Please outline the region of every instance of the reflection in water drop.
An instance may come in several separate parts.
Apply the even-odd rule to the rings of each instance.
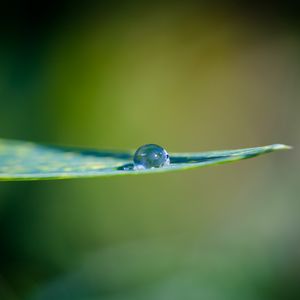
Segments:
[[[142,169],[159,168],[170,164],[170,160],[167,151],[163,148],[157,145],[153,144],[146,144],[148,145],[144,145],[137,149],[134,156],[134,168],[137,170]]]

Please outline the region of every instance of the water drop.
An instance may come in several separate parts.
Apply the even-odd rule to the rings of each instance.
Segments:
[[[170,164],[170,160],[167,151],[163,148],[157,145],[153,144],[146,144],[137,149],[134,156],[134,163],[135,169],[142,169],[159,168]]]

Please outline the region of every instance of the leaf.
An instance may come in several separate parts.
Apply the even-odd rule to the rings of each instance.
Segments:
[[[0,180],[4,181],[27,180],[59,179],[97,177],[103,176],[126,175],[131,175],[167,172],[178,170],[189,169],[209,165],[213,165],[250,158],[262,154],[278,150],[290,149],[289,146],[278,144],[268,146],[226,151],[218,151],[194,153],[170,153],[170,165],[161,168],[157,168],[142,170],[135,170],[133,167],[133,159],[134,151],[105,151],[70,148],[66,147],[57,147],[37,144],[29,142],[0,139]]]

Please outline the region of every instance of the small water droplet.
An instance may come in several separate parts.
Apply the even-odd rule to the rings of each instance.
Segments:
[[[159,168],[170,164],[170,160],[167,151],[163,148],[157,145],[153,144],[146,144],[137,149],[134,156],[134,163],[135,169],[142,169]]]
[[[128,171],[129,171],[134,169],[134,165],[131,163],[127,164],[121,166],[117,168],[117,170]]]

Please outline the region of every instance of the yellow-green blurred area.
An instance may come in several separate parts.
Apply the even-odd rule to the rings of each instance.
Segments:
[[[145,143],[157,143],[171,152],[219,150],[282,143],[294,146],[293,151],[276,153],[239,163],[170,174],[61,181],[0,183],[0,300],[6,300],[195,300],[263,300],[300,299],[300,206],[299,202],[300,90],[300,14],[290,1],[280,3],[254,2],[248,5],[231,1],[214,1],[210,3],[191,1],[124,2],[76,1],[46,2],[12,1],[1,7],[0,76],[0,119],[1,137],[100,149],[134,149]]]

